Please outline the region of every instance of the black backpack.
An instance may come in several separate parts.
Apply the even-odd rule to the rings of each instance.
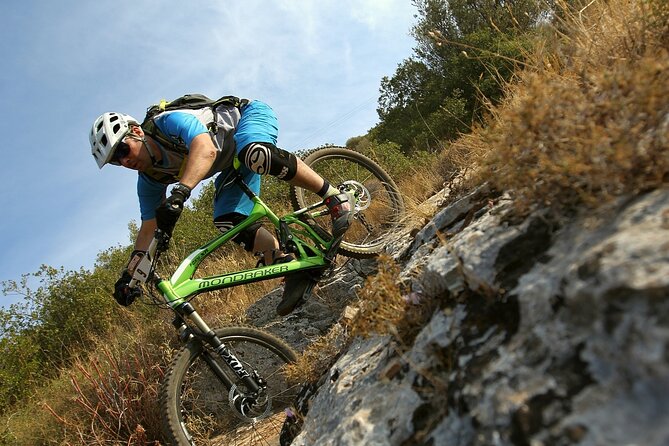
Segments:
[[[171,101],[161,100],[159,104],[154,104],[147,109],[146,115],[141,125],[144,132],[156,140],[167,149],[182,153],[187,153],[188,149],[182,145],[176,144],[164,135],[155,125],[153,117],[163,112],[174,110],[195,110],[209,107],[214,109],[221,105],[228,105],[237,107],[241,107],[250,101],[233,96],[226,96],[213,100],[202,94],[187,94]],[[209,131],[214,134],[217,132],[217,128],[216,119],[207,126]]]

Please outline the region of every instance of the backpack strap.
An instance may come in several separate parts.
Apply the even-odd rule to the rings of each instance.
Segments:
[[[235,96],[224,96],[214,101],[211,106],[214,116],[216,108],[222,105],[228,105],[233,106],[237,108],[241,111],[250,101],[247,99],[241,99]],[[209,126],[208,124],[208,129],[215,135],[218,131],[218,126],[215,118]]]
[[[159,143],[161,144],[161,146],[167,150],[173,151],[182,154],[187,155],[189,151],[185,145],[176,143],[169,139],[155,124],[153,117],[143,122],[141,126],[144,132],[150,136]]]
[[[163,112],[182,109],[192,109],[210,107],[215,115],[215,109],[222,105],[227,105],[237,107],[241,111],[250,101],[247,99],[241,99],[235,96],[225,96],[213,101],[201,95],[188,95],[173,101],[169,101],[162,99],[159,104],[155,104],[148,108],[145,118],[141,125],[142,130],[161,144],[165,149],[184,154],[188,154],[188,148],[184,145],[178,144],[171,141],[155,124],[154,117]],[[213,134],[218,133],[218,126],[215,118],[207,126],[208,131]],[[183,101],[184,98],[194,98],[199,102],[197,107]],[[195,104],[194,100],[191,104]]]

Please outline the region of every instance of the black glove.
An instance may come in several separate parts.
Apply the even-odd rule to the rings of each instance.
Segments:
[[[156,217],[157,227],[169,235],[171,235],[175,225],[183,209],[184,203],[190,197],[191,189],[187,186],[179,183],[171,189],[171,194],[156,210]]]
[[[120,305],[124,306],[128,306],[133,303],[136,298],[142,296],[142,290],[138,287],[130,288],[129,283],[132,277],[127,270],[124,270],[120,279],[115,283],[114,298]]]

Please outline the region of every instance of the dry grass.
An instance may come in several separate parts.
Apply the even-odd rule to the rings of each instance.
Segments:
[[[436,301],[406,289],[400,281],[400,266],[390,257],[386,255],[380,255],[378,262],[378,274],[368,277],[360,292],[357,312],[348,325],[351,337],[389,334],[402,343],[409,345],[419,330],[425,323],[436,307]]]
[[[359,310],[350,324],[350,331],[352,336],[360,335],[367,336],[372,333],[381,334],[390,334],[400,337],[397,328],[408,302],[403,296],[403,292],[398,282],[400,269],[398,264],[389,257],[384,255],[379,258],[377,275],[368,277],[360,292]]]
[[[161,436],[160,425],[160,417],[157,407],[158,391],[164,368],[161,358],[156,357],[159,349],[135,343],[131,352],[116,351],[104,344],[97,351],[98,355],[90,358],[77,360],[70,374],[73,406],[58,411],[44,401],[43,406],[59,423],[66,434],[66,441],[75,444],[88,444],[92,445],[116,443],[139,445],[157,444]]]
[[[367,337],[374,335],[390,335],[402,346],[409,346],[437,307],[438,301],[406,290],[399,281],[400,266],[388,255],[380,255],[378,263],[379,272],[375,275],[368,277],[359,294],[359,299],[354,307],[348,307],[341,324],[337,324],[325,335],[312,342],[295,363],[288,367],[287,376],[290,381],[316,381],[322,373],[330,367],[337,356],[356,336]]]
[[[310,344],[308,348],[300,355],[295,363],[291,364],[286,367],[286,376],[289,381],[295,383],[315,381],[319,378],[323,371],[328,369],[336,356],[345,346],[350,341],[350,334],[343,325],[336,324],[325,335],[318,338]]]
[[[442,159],[437,162],[411,169],[411,175],[397,182],[405,204],[406,212],[403,223],[407,226],[423,225],[434,215],[435,209],[426,203],[426,199],[433,195],[445,186],[445,183],[451,182],[453,173],[456,170],[453,163],[448,160]],[[420,177],[420,181],[415,180]]]
[[[528,69],[518,75],[518,82],[508,86],[507,100],[493,111],[489,126],[463,138],[453,145],[452,150],[468,154],[466,164],[480,166],[472,177],[470,185],[488,181],[497,189],[514,193],[520,212],[526,211],[537,204],[550,206],[560,213],[581,206],[594,206],[623,194],[642,192],[669,183],[669,51],[669,5],[661,1],[640,2],[623,0],[593,1],[582,10],[571,10],[562,4],[565,18],[553,35],[540,41]]]
[[[38,393],[10,415],[2,420],[2,438],[0,444],[16,446],[32,446],[42,444],[59,444],[58,440],[50,443],[45,443],[44,439],[59,439],[63,437],[62,429],[57,421],[42,405],[43,401],[49,401],[60,409],[71,405],[71,400],[62,397],[71,393],[71,385],[68,378],[64,377],[52,381],[49,385],[42,389]]]
[[[32,446],[37,444],[88,445],[124,444],[131,445],[156,445],[161,437],[160,420],[157,404],[158,389],[165,368],[173,351],[167,344],[151,345],[151,339],[165,340],[164,323],[155,326],[135,325],[133,330],[125,331],[98,343],[97,347],[88,354],[77,356],[68,370],[63,370],[61,375],[42,389],[19,411],[6,421],[3,444]]]

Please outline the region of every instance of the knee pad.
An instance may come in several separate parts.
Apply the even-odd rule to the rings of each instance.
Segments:
[[[252,252],[257,231],[261,227],[260,223],[256,222],[235,236],[232,240],[238,244],[247,251]],[[214,224],[220,231],[224,233],[228,231],[237,224],[246,218],[248,216],[235,212],[233,212],[214,218]]]
[[[251,143],[242,149],[239,154],[240,161],[251,170],[261,175],[269,174],[283,180],[290,180],[295,176],[297,169],[297,159],[294,154],[281,149],[270,143]]]

